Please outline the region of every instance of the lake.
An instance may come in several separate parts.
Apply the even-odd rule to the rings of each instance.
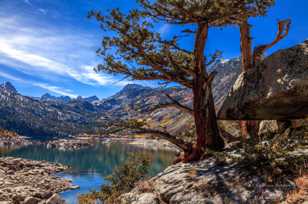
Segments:
[[[70,179],[72,180],[74,185],[80,186],[79,189],[64,192],[60,194],[67,202],[69,204],[76,204],[77,202],[78,195],[95,190],[99,190],[102,185],[107,184],[104,177],[111,174],[114,168],[125,161],[131,153],[143,153],[151,157],[152,163],[150,169],[150,175],[154,175],[161,171],[169,165],[170,165],[174,158],[174,153],[165,151],[153,151],[140,148],[122,143],[110,143],[106,144],[99,144],[93,147],[72,151],[62,151],[55,149],[48,149],[42,145],[28,146],[10,151],[1,154],[7,156],[20,157],[35,160],[44,160],[68,165],[72,168],[68,171],[60,173],[59,176]]]

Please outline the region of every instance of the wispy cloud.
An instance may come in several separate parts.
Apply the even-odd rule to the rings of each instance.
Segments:
[[[2,21],[0,21],[0,30],[7,30],[9,31],[0,35],[0,61],[6,65],[17,64],[16,68],[23,72],[39,75],[46,76],[56,75],[73,79],[81,83],[93,86],[109,85],[118,86],[123,86],[129,82],[124,81],[117,83],[117,80],[109,76],[99,73],[94,72],[93,66],[85,65],[92,61],[91,64],[95,64],[95,50],[93,46],[97,41],[93,42],[88,34],[80,33],[77,35],[72,35],[71,32],[66,33],[55,28],[40,28],[28,26],[26,27],[20,23],[18,18],[6,18]]]
[[[0,71],[0,76],[10,80],[13,81],[17,82],[34,86],[41,88],[42,88],[53,93],[60,94],[58,95],[63,95],[73,97],[77,97],[77,93],[76,95],[72,90],[56,86],[50,85],[46,83],[40,83],[29,80],[24,79],[17,77],[5,72]]]
[[[0,71],[0,76],[10,80],[22,83],[27,83],[27,81],[23,79],[17,77],[7,73]]]
[[[41,8],[39,8],[38,11],[45,15],[48,13],[48,10]]]
[[[6,57],[13,59],[13,60],[21,62],[32,66],[38,68],[44,68],[46,69],[42,71],[48,71],[53,72],[57,74],[64,74],[66,73],[66,69],[65,65],[62,64],[42,56],[34,54],[33,52],[26,51],[20,50],[22,49],[17,49],[12,46],[9,41],[4,41],[0,39],[0,53]],[[18,40],[19,39],[15,39],[16,41],[14,42],[18,42]],[[19,41],[20,42],[25,39],[21,39],[21,41]]]
[[[94,85],[98,84],[104,86],[104,85],[108,85],[123,86],[129,83],[130,82],[126,80],[122,80],[120,81],[115,79],[109,76],[98,74],[100,73],[93,72],[93,70],[94,66],[88,65],[83,65],[85,66],[81,66],[81,70],[82,70],[80,74],[73,76],[77,79],[86,83],[90,85]]]
[[[165,35],[170,31],[171,27],[171,25],[169,24],[164,24],[161,26],[160,27],[158,30],[159,33],[164,36]]]
[[[40,83],[33,83],[32,85],[42,88],[49,91],[57,94],[71,97],[76,98],[77,96],[77,95],[73,93],[74,92],[68,89],[63,88],[56,86],[52,86],[48,84]]]
[[[24,0],[25,3],[31,5],[33,4],[29,1],[31,0]]]

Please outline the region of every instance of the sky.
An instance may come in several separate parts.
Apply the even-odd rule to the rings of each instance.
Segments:
[[[105,10],[116,8],[126,11],[132,8],[136,8],[135,0],[0,0],[0,83],[10,81],[22,95],[35,96],[40,96],[45,93],[49,93],[53,95],[67,95],[71,97],[81,96],[85,97],[96,95],[100,98],[105,98],[117,92],[127,84],[132,82],[120,76],[112,76],[107,74],[94,72],[93,67],[99,63],[103,63],[101,58],[97,56],[95,51],[100,47],[102,37],[105,35],[95,20],[86,17],[90,10]],[[277,29],[277,19],[292,18],[292,25],[289,35],[267,53],[269,54],[280,49],[289,47],[308,39],[308,0],[277,0],[276,5],[271,9],[266,17],[251,19],[253,41],[254,45],[263,44],[271,41],[275,36]],[[209,54],[217,50],[222,51],[224,59],[238,57],[240,53],[238,27],[230,26],[226,28],[215,28],[210,30],[205,54]],[[168,38],[172,37],[180,28],[162,22],[156,27],[163,37]],[[194,38],[187,38],[181,42],[182,46],[188,49],[192,48]],[[157,83],[145,82],[136,82],[149,86],[155,86]]]

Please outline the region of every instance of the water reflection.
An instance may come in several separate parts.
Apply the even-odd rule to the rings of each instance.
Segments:
[[[110,174],[115,166],[117,166],[126,160],[129,154],[135,152],[141,152],[151,157],[153,162],[150,168],[150,174],[153,175],[159,172],[171,163],[174,158],[174,154],[169,152],[161,151],[154,151],[137,148],[131,145],[126,145],[122,143],[114,143],[110,144],[99,144],[94,147],[73,151],[61,151],[54,149],[48,149],[44,146],[29,146],[14,150],[8,153],[1,153],[7,156],[19,157],[36,160],[44,160],[52,162],[56,162],[71,166],[72,168],[67,172],[59,174],[66,178],[72,179],[74,184],[79,185],[81,189],[65,192],[61,194],[69,203],[77,203],[76,199],[78,194],[88,192],[94,190],[99,190],[101,185],[105,183],[104,177]]]

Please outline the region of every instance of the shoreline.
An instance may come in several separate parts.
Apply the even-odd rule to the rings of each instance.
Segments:
[[[116,137],[73,137],[75,138],[64,139],[60,139],[49,141],[46,144],[47,148],[54,149],[56,149],[64,151],[72,151],[84,148],[92,147],[96,145],[97,144],[109,144],[115,142],[125,143],[125,144],[134,146],[140,148],[157,151],[158,150],[169,151],[177,153],[181,152],[180,151],[176,146],[165,140],[161,140],[141,138]]]
[[[67,190],[72,190],[78,188],[78,186],[74,186],[70,180],[64,179],[54,174],[62,172],[68,169],[70,167],[60,164],[56,163],[52,163],[44,161],[37,161],[19,158],[11,157],[0,157],[0,203],[36,203],[43,202],[47,204],[50,204],[58,202],[61,203],[65,203],[58,194]]]

